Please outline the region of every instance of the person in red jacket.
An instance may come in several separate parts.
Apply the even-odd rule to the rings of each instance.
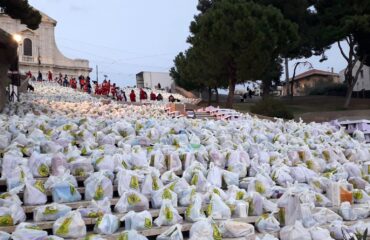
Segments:
[[[113,97],[114,98],[115,98],[117,93],[116,89],[116,85],[114,82],[111,88],[111,93]]]
[[[134,91],[135,90],[131,90],[130,97],[130,101],[132,102],[136,102],[136,95]]]
[[[52,81],[53,77],[52,72],[50,71],[48,71],[48,80],[49,82]]]
[[[157,99],[156,94],[153,92],[151,92],[150,97],[151,102],[152,101],[156,101]]]

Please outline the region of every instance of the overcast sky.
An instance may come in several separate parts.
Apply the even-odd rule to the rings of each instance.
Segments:
[[[56,39],[58,47],[69,58],[84,58],[90,60],[90,65],[93,69],[91,76],[95,80],[97,64],[99,68],[99,79],[106,75],[120,86],[135,85],[135,74],[141,71],[154,71],[167,72],[173,65],[173,60],[177,53],[188,48],[185,40],[189,34],[189,24],[197,12],[196,8],[197,0],[100,0],[29,0],[31,5],[58,21],[56,29]],[[318,62],[319,58],[308,59],[316,69],[330,70],[332,66],[337,73],[345,67],[345,63],[336,47],[328,52],[329,60],[323,63]],[[300,66],[297,70],[298,74],[308,69]]]

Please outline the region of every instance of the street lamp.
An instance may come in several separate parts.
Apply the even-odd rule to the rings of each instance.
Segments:
[[[14,34],[13,36],[13,40],[14,40],[19,44],[20,44],[22,40],[22,36],[18,34]]]

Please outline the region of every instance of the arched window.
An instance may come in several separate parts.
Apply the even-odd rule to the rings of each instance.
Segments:
[[[25,56],[32,56],[32,42],[29,38],[25,38],[27,39],[24,39],[24,52],[23,52]]]

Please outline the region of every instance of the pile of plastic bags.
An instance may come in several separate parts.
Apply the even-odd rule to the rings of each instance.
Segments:
[[[36,92],[23,95],[21,103],[14,103],[0,115],[0,144],[1,178],[7,182],[7,192],[0,195],[0,226],[17,225],[26,220],[22,205],[39,205],[34,212],[34,221],[55,221],[53,233],[61,238],[81,237],[87,235],[83,218],[96,218],[95,234],[118,234],[121,224],[115,213],[126,214],[124,236],[135,236],[136,232],[156,226],[178,226],[172,231],[164,233],[161,239],[171,238],[173,232],[180,235],[182,221],[195,223],[190,233],[192,240],[202,236],[206,239],[234,236],[249,231],[250,225],[236,225],[224,220],[254,216],[258,217],[255,227],[258,232],[266,234],[280,234],[282,239],[296,239],[297,234],[304,239],[329,239],[324,227],[337,239],[341,239],[339,229],[345,225],[343,221],[360,221],[370,216],[370,190],[370,158],[369,145],[351,138],[343,129],[337,129],[331,125],[277,120],[273,122],[244,115],[240,121],[206,121],[181,118],[173,119],[165,115],[162,106],[136,106],[107,103],[67,88],[45,84],[35,84]],[[91,205],[74,211],[64,204],[83,200],[91,201]],[[112,214],[110,203],[116,188],[119,198]],[[85,190],[83,196],[79,191],[76,177],[83,177]],[[148,211],[150,207],[159,210],[159,216],[154,220]],[[348,233],[361,232],[363,228],[357,226],[348,228]],[[179,213],[177,207],[187,207],[183,218]],[[48,193],[52,196],[53,203],[47,204]],[[38,178],[48,178],[44,183]],[[20,232],[29,228],[22,226]],[[22,200],[17,196],[23,194]]]

